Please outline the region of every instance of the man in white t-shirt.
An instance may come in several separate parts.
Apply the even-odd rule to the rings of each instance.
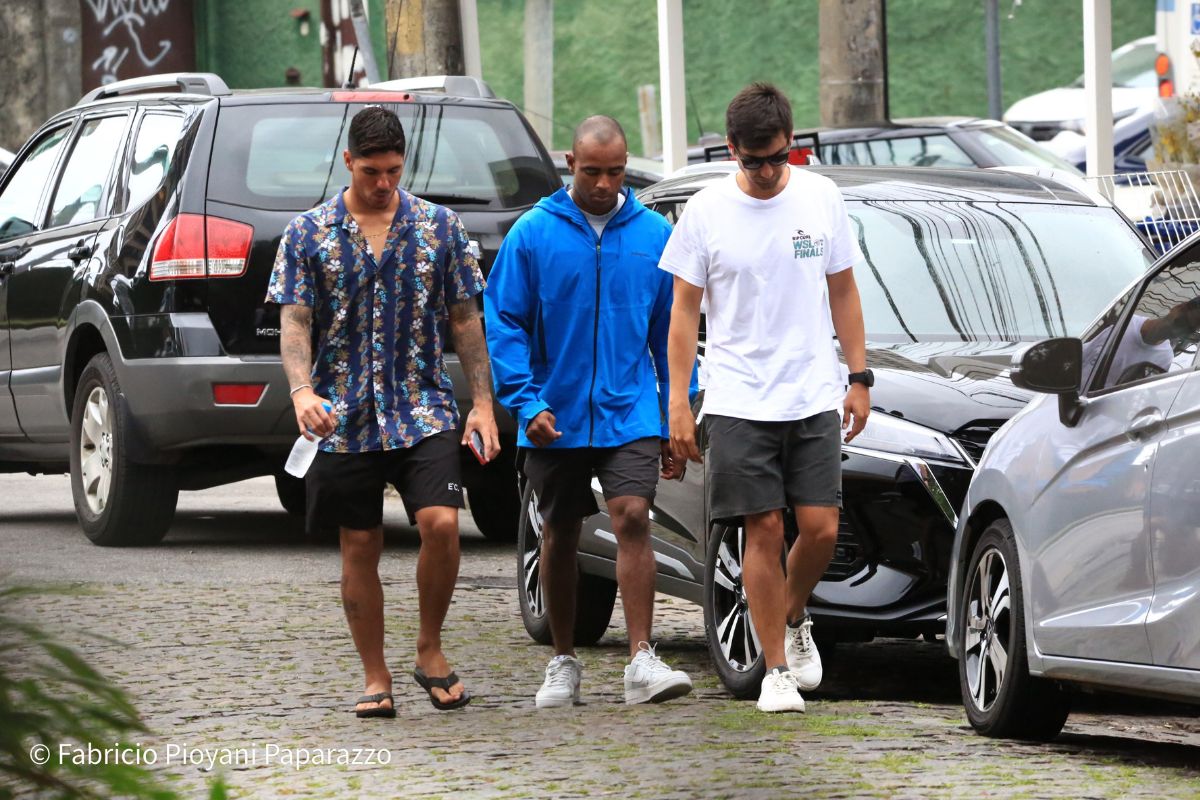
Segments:
[[[767,668],[757,707],[764,711],[804,711],[801,691],[817,687],[823,674],[806,609],[809,595],[830,563],[836,541],[841,501],[841,428],[849,442],[866,424],[872,375],[866,368],[864,328],[860,301],[851,266],[861,258],[838,188],[828,178],[788,166],[793,116],[786,96],[770,84],[754,83],[732,100],[726,115],[728,144],[741,170],[696,194],[689,202],[664,251],[659,267],[674,275],[674,299],[669,336],[671,442],[677,459],[701,460],[687,390],[687,370],[696,352],[701,301],[707,310],[705,423],[708,427],[708,489],[711,520],[745,525],[744,588]],[[779,559],[785,543],[782,509],[794,507],[800,535],[787,556],[786,578]],[[850,373],[848,391],[834,343],[835,332]]]

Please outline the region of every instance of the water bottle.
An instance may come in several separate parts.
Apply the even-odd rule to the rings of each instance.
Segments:
[[[302,435],[298,437],[288,457],[284,468],[287,473],[298,478],[303,478],[310,467],[319,449],[321,437],[310,439]],[[333,411],[330,403],[323,403],[323,408],[328,412]],[[309,433],[315,435],[310,429]]]

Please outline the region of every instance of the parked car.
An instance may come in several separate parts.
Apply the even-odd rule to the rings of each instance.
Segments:
[[[636,192],[663,179],[663,165],[661,161],[635,156],[629,156],[626,168],[624,185]],[[569,172],[566,161],[566,151],[552,151],[551,155],[556,169],[564,186],[570,187],[575,177]]]
[[[927,117],[902,119],[870,125],[797,131],[793,136],[795,152],[799,157],[812,150],[823,165],[858,166],[904,166],[960,169],[974,167],[1019,166],[1056,169],[1081,175],[1075,167],[1041,147],[1026,136],[998,121],[967,117]],[[720,144],[689,149],[689,164],[732,158],[726,146]],[[803,165],[809,162],[804,158],[795,158],[792,163]]]
[[[1155,156],[1150,127],[1155,121],[1157,102],[1141,107],[1114,124],[1113,135],[1113,173],[1146,172],[1147,162]],[[1064,130],[1053,139],[1041,143],[1043,147],[1082,171],[1086,171],[1086,139],[1082,134]]]
[[[820,641],[867,639],[876,634],[931,637],[943,630],[952,541],[969,479],[991,435],[1030,400],[1030,391],[1017,388],[1006,378],[1012,352],[1031,340],[1080,333],[1115,293],[1144,272],[1152,258],[1142,239],[1118,212],[1080,183],[1002,171],[829,167],[810,167],[838,183],[866,260],[856,267],[869,342],[868,363],[876,373],[872,413],[863,434],[843,448],[844,505],[834,557],[809,606]],[[741,581],[742,529],[712,524],[706,515],[705,466],[692,464],[682,482],[661,481],[651,513],[658,590],[702,604],[710,653],[723,683],[737,696],[751,696],[760,687],[763,671],[760,647],[750,621]],[[580,542],[580,598],[576,628],[576,643],[594,643],[606,629],[613,608],[616,544],[609,517],[603,511],[586,520]],[[525,628],[537,642],[550,641],[539,580],[541,523],[531,489],[525,485],[518,542],[519,600]],[[643,202],[675,222],[693,194],[716,181],[729,180],[735,165],[716,162],[707,172],[668,179],[639,193]],[[796,529],[788,514],[789,538]]]
[[[1002,117],[1005,122],[1039,143],[1053,139],[1064,130],[1083,135],[1086,100],[1083,75],[1068,86],[1051,89],[1022,99],[1011,105]],[[1128,42],[1112,52],[1111,80],[1112,84],[1112,112],[1115,123],[1133,114],[1138,108],[1151,104],[1158,95],[1158,79],[1155,71],[1156,47],[1154,36],[1147,36]]]
[[[1014,358],[1010,379],[1038,396],[994,436],[970,483],[952,548],[947,644],[958,662],[962,695],[972,727],[991,736],[1049,739],[1057,735],[1069,714],[1072,686],[1081,685],[1200,702],[1200,467],[1200,374],[1196,355],[1200,338],[1200,238],[1195,235],[1117,297],[1078,338],[1053,338],[1027,347]]]
[[[283,474],[281,466],[297,430],[279,355],[279,312],[263,300],[278,243],[287,222],[349,183],[342,157],[349,119],[367,103],[383,104],[398,113],[409,138],[404,184],[412,192],[457,210],[479,251],[486,272],[504,233],[524,210],[561,185],[549,156],[517,109],[469,78],[455,83],[457,93],[288,89],[232,93],[216,75],[188,74],[132,79],[102,86],[44,124],[22,149],[0,186],[0,471],[70,472],[76,510],[84,532],[98,545],[146,544],[161,540],[172,519],[179,490],[204,488],[259,475],[275,475],[280,501],[290,512],[304,512],[304,483]],[[464,482],[475,520],[486,536],[515,537],[519,499],[513,463],[516,431],[499,407],[505,457],[483,469],[463,448]],[[446,360],[464,417],[471,400],[456,356]]]

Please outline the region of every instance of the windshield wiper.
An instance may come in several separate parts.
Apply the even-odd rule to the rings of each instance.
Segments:
[[[488,199],[479,197],[448,194],[428,193],[415,192],[411,190],[408,190],[418,197],[427,201],[442,205],[489,205],[492,201]]]

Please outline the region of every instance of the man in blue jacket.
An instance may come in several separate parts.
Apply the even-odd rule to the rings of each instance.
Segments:
[[[579,704],[582,665],[575,655],[573,637],[578,577],[576,555],[583,518],[599,511],[590,487],[593,474],[599,479],[618,542],[617,574],[629,635],[631,661],[624,673],[626,703],[656,702],[686,694],[693,688],[687,675],[664,664],[650,644],[656,566],[649,536],[649,511],[659,476],[681,478],[685,464],[672,460],[665,410],[669,391],[667,344],[672,293],[671,277],[656,267],[672,229],[663,217],[643,207],[623,186],[627,149],[625,133],[613,118],[594,115],[579,125],[567,160],[575,185],[544,199],[518,221],[504,239],[485,290],[486,329],[498,399],[517,420],[524,473],[536,493],[543,522],[541,578],[555,651],[535,700],[538,708]]]

